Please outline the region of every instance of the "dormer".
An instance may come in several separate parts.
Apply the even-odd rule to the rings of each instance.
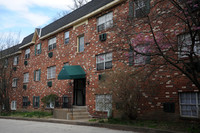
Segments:
[[[37,38],[39,38],[41,34],[41,29],[37,28],[36,28],[34,33],[31,34],[23,39],[22,44],[21,42],[22,46],[19,48],[22,49],[28,47],[35,44]]]

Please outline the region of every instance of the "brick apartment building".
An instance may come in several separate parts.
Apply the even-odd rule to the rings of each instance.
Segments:
[[[109,106],[115,110],[115,105],[111,106],[112,96],[105,88],[104,93],[98,91],[98,84],[102,74],[120,68],[130,67],[129,69],[135,68],[146,63],[143,59],[138,60],[134,59],[130,63],[130,59],[123,57],[125,63],[117,59],[119,55],[110,45],[115,45],[118,47],[130,48],[128,44],[116,45],[126,39],[120,36],[115,27],[118,24],[121,30],[125,27],[121,17],[127,17],[134,16],[133,19],[142,20],[139,16],[140,9],[144,8],[148,12],[158,11],[158,7],[153,7],[154,0],[137,0],[143,6],[134,6],[135,3],[124,0],[93,0],[78,9],[40,29],[36,28],[34,32],[23,39],[21,43],[13,47],[3,51],[3,59],[7,60],[8,64],[7,70],[12,72],[12,88],[9,94],[10,100],[11,110],[40,110],[43,108],[56,108],[55,103],[51,103],[45,107],[41,100],[46,95],[55,94],[62,99],[62,108],[70,101],[76,106],[86,106],[91,116],[96,116],[99,111],[107,111]],[[170,67],[160,66],[150,78],[151,82],[158,82],[159,86],[159,91],[154,97],[150,96],[144,90],[142,93],[142,102],[138,110],[139,115],[147,117],[172,118],[187,117],[198,118],[200,115],[200,97],[199,90],[183,75],[179,72],[171,71]],[[176,29],[178,33],[171,36],[177,40],[177,34],[185,32],[181,23],[173,19],[168,21],[169,26],[168,28],[169,32]],[[143,31],[147,27],[146,23],[138,23],[138,27],[134,27],[134,30]],[[105,102],[105,106],[101,110],[100,102]],[[155,24],[163,23],[156,19]]]

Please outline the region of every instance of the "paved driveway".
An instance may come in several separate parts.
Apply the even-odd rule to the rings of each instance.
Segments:
[[[0,119],[0,133],[133,133],[135,132],[128,131],[112,130],[110,129],[93,127],[85,126],[72,125],[62,124],[49,123],[41,122],[24,121],[18,120],[14,120]]]

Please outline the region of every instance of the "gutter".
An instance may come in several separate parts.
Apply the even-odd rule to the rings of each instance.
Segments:
[[[19,49],[21,49],[31,45],[35,43],[33,40],[32,42],[31,42],[20,47]]]
[[[21,51],[17,51],[17,52],[7,55],[1,58],[0,59],[2,59],[15,55],[23,53]]]
[[[62,31],[63,30],[77,24],[82,22],[83,21],[84,21],[93,16],[114,6],[124,1],[125,0],[114,0],[114,1],[94,11],[74,21],[54,31],[50,33],[49,33],[46,35],[42,37],[39,38],[42,40],[50,36]]]

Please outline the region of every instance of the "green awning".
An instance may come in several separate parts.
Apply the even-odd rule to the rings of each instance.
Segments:
[[[73,79],[78,79],[85,78],[86,73],[85,72],[81,66],[79,65],[75,65],[77,66],[63,66],[63,67],[58,76],[58,80]]]

